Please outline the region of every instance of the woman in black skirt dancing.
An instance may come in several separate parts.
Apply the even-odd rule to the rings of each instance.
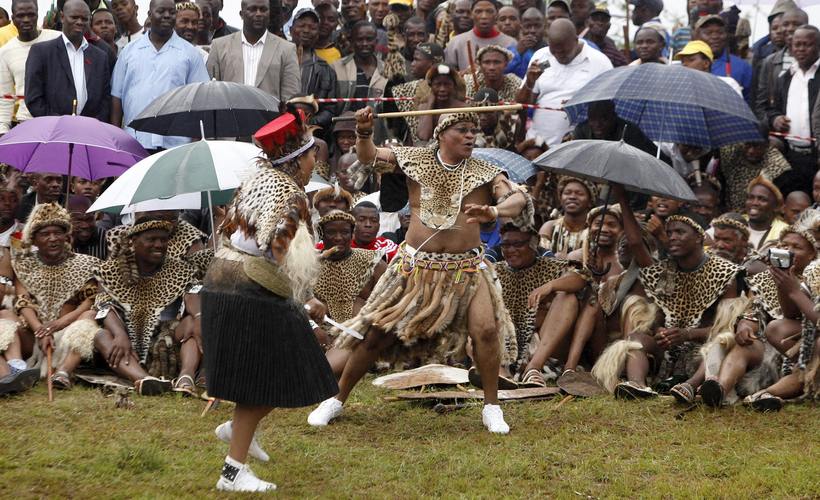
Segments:
[[[304,186],[310,177],[315,161],[313,138],[305,129],[302,112],[286,112],[258,131],[254,137],[269,159],[260,161],[259,170],[237,190],[220,230],[224,242],[206,276],[202,293],[204,360],[209,395],[236,403],[233,419],[217,427],[216,436],[231,444],[216,488],[225,491],[273,491],[277,485],[257,478],[246,464],[247,455],[267,462],[268,457],[258,444],[254,435],[259,422],[275,407],[302,407],[322,401],[338,392],[336,381],[309,324],[306,309],[319,321],[324,315],[325,307],[312,296],[311,288],[319,268],[310,231],[309,213]]]

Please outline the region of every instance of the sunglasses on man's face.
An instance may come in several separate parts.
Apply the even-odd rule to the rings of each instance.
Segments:
[[[529,242],[528,240],[524,240],[520,241],[510,241],[502,242],[498,245],[503,249],[501,250],[515,248],[519,249],[527,246]]]
[[[463,135],[467,135],[469,133],[476,135],[480,133],[482,131],[478,128],[464,127],[455,127],[454,130]]]

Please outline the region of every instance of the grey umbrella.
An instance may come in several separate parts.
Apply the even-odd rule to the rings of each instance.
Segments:
[[[588,140],[574,140],[559,145],[549,150],[533,161],[541,169],[559,174],[582,178],[601,183],[615,182],[623,185],[627,190],[685,201],[698,201],[691,189],[676,171],[660,160],[622,141]],[[611,265],[607,264],[603,269],[598,269],[594,263],[597,257],[598,248],[597,237],[592,261],[586,265],[594,275],[602,276],[609,272]],[[609,201],[609,191],[600,218],[605,216],[605,209]]]
[[[698,201],[691,189],[680,175],[672,168],[660,160],[622,141],[586,140],[574,140],[559,145],[549,150],[533,161],[541,169],[559,174],[582,178],[601,183],[615,182],[623,185],[626,190],[684,201]]]
[[[531,161],[522,156],[511,151],[497,148],[475,148],[473,151],[473,156],[493,164],[504,170],[512,181],[523,185],[528,179],[536,174],[537,170]]]
[[[238,83],[212,80],[208,82],[198,82],[176,88],[158,97],[127,125],[140,131],[164,135],[201,138],[201,125],[206,138],[250,136],[267,123],[279,115],[279,99],[255,87]]]

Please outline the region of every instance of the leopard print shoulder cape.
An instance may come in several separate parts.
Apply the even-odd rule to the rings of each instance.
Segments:
[[[314,295],[328,306],[329,316],[340,323],[353,318],[353,306],[356,299],[372,277],[375,267],[381,261],[382,255],[381,251],[353,248],[349,256],[341,260],[322,259],[320,273],[314,289]]]
[[[468,158],[463,166],[452,171],[445,170],[438,162],[433,148],[421,147],[394,147],[392,150],[402,171],[410,178],[421,185],[419,217],[424,225],[433,229],[448,229],[452,227],[461,209],[462,200],[475,189],[490,182],[502,171],[493,164],[474,158]]]
[[[272,239],[277,226],[287,213],[295,206],[306,207],[307,197],[303,188],[299,186],[293,178],[285,172],[277,168],[263,166],[259,168],[253,176],[247,180],[237,189],[234,199],[228,210],[226,221],[234,222],[250,236],[252,235],[260,248],[269,248]]]
[[[499,100],[504,101],[515,101],[516,95],[522,84],[522,80],[517,76],[513,74],[505,74],[502,86],[498,92]],[[475,96],[476,90],[486,86],[484,75],[480,71],[476,73],[477,86],[474,83],[473,75],[470,73],[465,74],[464,78],[467,90],[466,93],[468,99],[471,99]]]
[[[12,260],[12,265],[16,276],[25,287],[34,300],[40,321],[44,323],[58,319],[63,305],[73,299],[81,301],[94,296],[97,291],[97,286],[94,282],[94,269],[101,261],[95,257],[82,254],[71,253],[65,261],[58,265],[52,266],[44,264],[36,254],[28,254],[19,256]]]
[[[402,98],[407,97],[413,97],[413,100],[400,100],[395,102],[396,107],[403,112],[417,110],[419,105],[430,95],[430,88],[426,81],[422,79],[412,81],[394,86],[392,89],[393,96]],[[418,136],[419,119],[415,116],[408,116],[403,118],[407,125],[413,145],[423,142]]]
[[[640,278],[648,297],[660,307],[665,316],[665,328],[695,328],[699,326],[703,313],[716,302],[736,277],[742,268],[720,257],[707,255],[704,263],[699,269],[689,272],[678,271],[671,260],[665,260],[640,270]]]
[[[774,319],[782,319],[783,316],[777,291],[777,286],[768,270],[766,270],[746,277],[746,282],[754,297],[750,307],[754,307],[758,312],[762,312]]]
[[[529,351],[528,347],[536,331],[536,310],[529,308],[527,304],[529,294],[538,287],[560,277],[570,266],[568,261],[543,256],[539,256],[533,265],[525,269],[515,270],[503,261],[496,264],[496,273],[501,284],[503,301],[509,312],[515,328],[518,347],[518,364],[524,362],[523,357],[527,355]]]
[[[95,273],[102,292],[96,297],[95,308],[102,313],[114,307],[124,315],[123,320],[134,348],[141,361],[145,363],[152,338],[158,325],[162,311],[198,284],[196,279],[197,269],[186,261],[167,257],[157,274],[147,277],[140,277],[136,284],[128,284],[118,260],[108,260],[99,265]]]
[[[808,288],[812,296],[816,297],[820,296],[820,259],[812,261],[804,270],[803,275],[803,282]]]
[[[168,243],[167,257],[171,258],[180,259],[184,258],[193,244],[197,242],[204,242],[207,238],[205,234],[187,221],[179,220],[176,225],[174,230]],[[131,227],[127,225],[122,225],[111,228],[106,234],[106,242],[109,256],[119,253],[118,245],[122,242],[123,234]]]

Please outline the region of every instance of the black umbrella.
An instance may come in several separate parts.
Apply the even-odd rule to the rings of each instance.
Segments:
[[[549,150],[533,161],[541,169],[559,174],[582,178],[601,183],[615,182],[623,185],[626,190],[684,201],[698,201],[691,189],[680,175],[670,166],[658,159],[622,141],[586,140],[574,140],[559,145]]]
[[[176,88],[160,96],[144,109],[128,126],[140,131],[163,135],[201,138],[201,122],[204,127],[205,138],[250,136],[267,123],[279,115],[279,99],[263,91],[251,86],[233,82],[227,82],[215,81],[193,83]]]
[[[605,184],[611,182],[622,184],[626,190],[684,201],[698,201],[691,189],[680,175],[664,162],[622,141],[588,140],[574,140],[559,145],[549,150],[533,161],[541,169],[562,175],[567,175]],[[594,264],[598,247],[596,239],[593,261],[587,265],[595,275],[605,275],[609,270],[609,264],[603,269],[597,269]],[[601,212],[601,219],[605,216],[607,206],[609,202],[609,191],[607,191],[604,208]]]

